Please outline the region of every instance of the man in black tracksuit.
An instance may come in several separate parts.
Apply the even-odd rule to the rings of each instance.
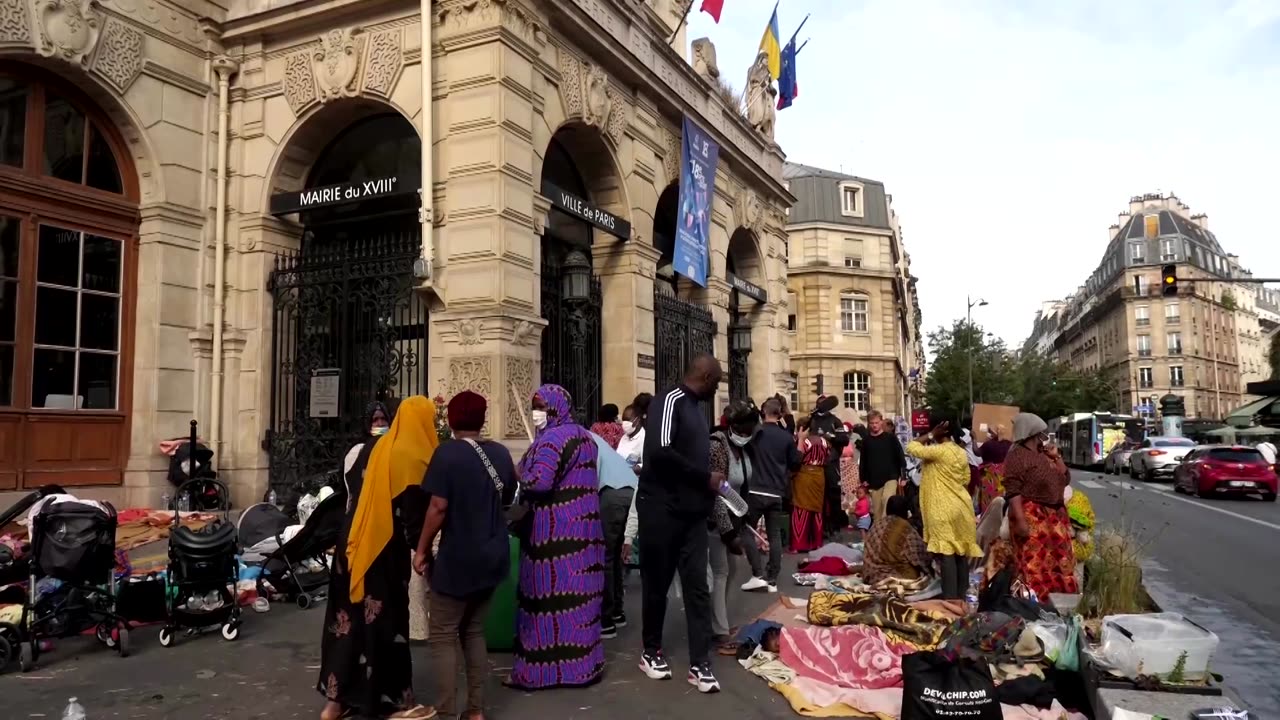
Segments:
[[[681,384],[652,399],[645,427],[644,461],[638,483],[636,506],[639,525],[637,539],[642,580],[642,636],[644,647],[639,667],[652,679],[669,679],[673,676],[662,649],[667,594],[678,571],[680,579],[689,634],[690,668],[687,681],[706,694],[721,689],[709,665],[712,640],[710,595],[708,585],[708,522],[718,486],[725,481],[724,473],[710,473],[710,428],[699,402],[712,400],[723,376],[719,361],[707,353],[693,359]]]

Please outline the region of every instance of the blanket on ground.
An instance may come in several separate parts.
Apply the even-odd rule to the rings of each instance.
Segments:
[[[815,591],[810,597],[807,607],[807,619],[811,625],[827,626],[864,625],[880,628],[888,639],[896,643],[905,643],[918,650],[933,650],[940,645],[951,622],[951,618],[945,618],[917,610],[907,603],[892,597],[825,591]]]
[[[891,642],[879,628],[862,625],[836,627],[783,628],[780,640],[780,657],[784,664],[793,669],[798,676],[818,680],[841,687],[857,689],[878,689],[902,686],[902,656],[916,651],[910,644]]]

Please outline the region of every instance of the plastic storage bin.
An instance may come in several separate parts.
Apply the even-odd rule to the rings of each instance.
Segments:
[[[1176,613],[1156,613],[1149,614],[1121,615],[1106,617],[1103,622],[1098,659],[1126,677],[1134,678],[1140,675],[1154,675],[1167,680],[1185,652],[1182,674],[1185,681],[1201,681],[1209,674],[1211,661],[1219,643],[1219,638],[1213,633]]]
[[[509,536],[510,567],[508,576],[495,590],[491,600],[489,612],[484,627],[487,649],[496,652],[510,652],[514,647],[516,635],[515,620],[517,600],[517,591],[519,572],[519,540],[513,536]]]

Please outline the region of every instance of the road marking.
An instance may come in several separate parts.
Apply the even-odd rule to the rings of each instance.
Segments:
[[[1092,489],[1102,489],[1103,485],[1095,481],[1091,480],[1080,480],[1079,483],[1081,486]]]
[[[1238,513],[1215,506],[1208,503],[1170,493],[1164,497],[1194,505],[1201,508],[1220,513],[1227,516],[1259,525],[1273,530],[1280,531],[1280,524],[1276,524]]]
[[[1171,492],[1172,487],[1168,485],[1158,484],[1151,484],[1146,486],[1149,490],[1165,493]]]

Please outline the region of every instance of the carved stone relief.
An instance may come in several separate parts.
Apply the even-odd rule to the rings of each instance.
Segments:
[[[346,29],[332,29],[320,38],[319,46],[312,55],[314,67],[313,72],[318,89],[319,100],[323,102],[356,95],[358,91],[356,80],[357,73],[360,68],[361,52],[363,40],[358,30]]]
[[[527,320],[520,320],[513,324],[511,341],[512,345],[518,347],[536,343],[540,337],[538,325]]]
[[[32,43],[32,36],[28,0],[0,0],[0,45],[19,44],[25,45]]]
[[[142,71],[144,58],[143,51],[144,38],[141,31],[119,20],[112,19],[107,22],[94,61],[94,69],[122,93],[127,90]]]
[[[154,0],[99,0],[100,5],[118,10],[123,13],[137,17],[140,23],[152,27],[161,28],[170,35],[193,45],[202,46],[206,38],[196,15],[184,12]]]
[[[521,416],[524,411],[523,407],[517,403],[517,399],[531,398],[534,391],[534,363],[532,359],[513,356],[507,356],[505,360],[507,387],[514,386],[517,398],[507,397],[506,407],[505,438],[522,439],[526,438],[524,423]],[[508,388],[507,395],[511,394]]]
[[[715,46],[709,38],[703,37],[692,41],[691,45],[693,56],[692,64],[695,72],[711,80],[718,80],[720,73],[717,62]]]
[[[545,45],[546,37],[535,15],[518,2],[511,0],[441,0],[436,3],[435,22],[450,34],[492,26],[497,22],[512,34],[530,44]]]
[[[295,114],[300,115],[305,109],[318,100],[318,94],[310,57],[305,53],[296,53],[286,58],[283,80],[283,92],[286,100]]]
[[[92,53],[100,36],[102,16],[91,0],[36,0],[36,13],[39,20],[40,40],[38,53],[46,57],[56,57],[82,66],[87,66],[87,60]]]
[[[466,318],[455,322],[455,330],[457,334],[459,344],[464,345],[477,345],[481,340],[481,332],[483,329],[483,322],[470,318]]]
[[[663,160],[667,184],[678,181],[682,151],[682,139],[680,135],[664,130],[664,137],[665,153]]]
[[[365,67],[364,90],[387,97],[391,97],[404,65],[402,31],[398,28],[374,34],[370,40]]]
[[[614,89],[606,72],[599,66],[581,61],[563,49],[560,54],[560,91],[567,118],[580,118],[586,124],[597,127],[612,139],[615,146],[621,141],[627,125],[627,107],[622,96]]]
[[[470,390],[490,399],[494,397],[492,393],[492,358],[485,356],[465,356],[450,358],[449,364],[448,387],[448,398],[464,390]]]
[[[734,204],[734,222],[736,227],[742,227],[750,230],[758,236],[762,233],[765,222],[765,212],[759,197],[755,191],[748,187],[742,187],[737,192]]]

